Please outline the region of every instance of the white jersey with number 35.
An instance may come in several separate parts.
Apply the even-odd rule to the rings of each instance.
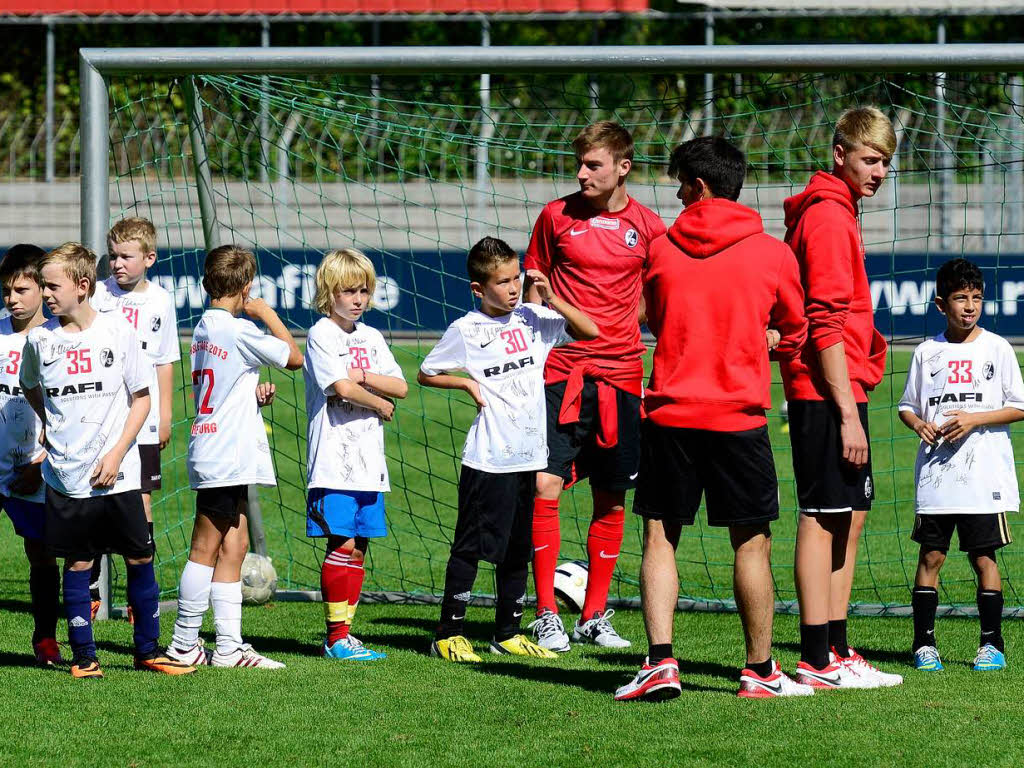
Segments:
[[[925,421],[942,426],[954,411],[973,413],[997,410],[1008,407],[1024,410],[1024,383],[1013,349],[1007,341],[998,335],[983,330],[975,340],[967,343],[949,343],[942,334],[919,345],[914,353],[899,410],[912,412]],[[917,512],[924,514],[986,514],[1018,510],[1020,502],[1009,425],[977,427],[964,439],[954,442],[943,440],[934,448],[921,441],[915,466]]]
[[[18,476],[19,468],[38,458],[43,452],[38,439],[42,423],[24,396],[19,377],[27,334],[14,332],[10,316],[0,320],[0,496],[12,496],[10,485]],[[34,495],[19,497],[40,503],[44,500],[45,488],[41,486]]]
[[[249,320],[235,317],[224,309],[212,308],[205,311],[194,331],[190,351],[195,413],[188,449],[187,466],[191,488],[195,489],[254,484],[273,486],[276,482],[267,434],[256,399],[260,366],[284,368],[288,360],[290,350],[285,342],[263,332]]]

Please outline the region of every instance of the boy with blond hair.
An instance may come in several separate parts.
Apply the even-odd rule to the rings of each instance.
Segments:
[[[275,486],[276,482],[267,434],[258,408],[273,401],[273,387],[257,390],[260,366],[298,370],[304,361],[295,341],[275,312],[261,299],[251,299],[249,294],[257,271],[254,253],[233,244],[211,250],[205,260],[203,286],[211,301],[192,334],[191,363],[195,413],[188,449],[187,467],[191,486],[196,492],[196,515],[189,555],[180,580],[177,618],[169,656],[191,664],[229,667],[284,668],[282,664],[259,654],[241,638],[241,567],[249,545],[247,522],[248,487],[252,485]],[[216,649],[210,656],[198,636],[204,613],[212,604],[216,634]],[[271,335],[264,334],[250,321],[239,317],[243,312],[266,326]]]
[[[53,555],[65,558],[63,594],[73,658],[71,673],[77,679],[102,678],[92,632],[89,589],[90,570],[96,557],[112,552],[123,555],[126,561],[128,602],[134,610],[135,667],[175,675],[193,673],[195,668],[159,653],[159,593],[152,562],[152,548],[139,488],[139,458],[135,440],[149,412],[149,370],[134,332],[123,323],[95,310],[90,303],[96,284],[96,256],[79,243],[66,243],[46,255],[41,263],[44,298],[53,318],[29,332],[20,374],[21,386],[44,426],[46,452],[41,474],[47,486],[45,504],[47,549]]]
[[[404,398],[409,391],[401,369],[380,332],[361,321],[370,306],[377,280],[373,264],[365,255],[353,248],[326,253],[316,272],[316,309],[325,316],[309,329],[303,370],[308,421],[308,473],[307,536],[327,538],[326,553],[321,572],[321,587],[327,632],[321,651],[326,658],[357,661],[381,659],[386,654],[366,648],[350,632],[364,579],[364,560],[369,538],[387,536],[383,496],[390,488],[385,452],[383,422],[392,419],[395,404],[388,398]]]
[[[120,314],[139,338],[144,358],[150,362],[152,369],[150,384],[151,410],[137,440],[141,467],[141,491],[151,538],[153,535],[151,492],[160,488],[162,478],[160,453],[170,440],[171,432],[173,377],[174,364],[181,360],[174,298],[161,286],[147,279],[147,270],[155,264],[157,235],[154,225],[146,218],[132,217],[117,221],[109,231],[107,241],[110,276],[97,284],[93,304],[98,311]],[[94,616],[99,606],[99,565],[97,561],[92,574],[92,595]]]

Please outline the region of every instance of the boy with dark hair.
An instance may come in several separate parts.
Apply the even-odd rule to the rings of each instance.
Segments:
[[[272,402],[274,393],[271,385],[264,397],[257,388],[261,366],[299,370],[304,357],[278,315],[261,299],[251,299],[249,295],[257,271],[254,253],[232,244],[212,249],[205,257],[203,285],[211,301],[192,334],[191,364],[195,412],[188,449],[187,466],[191,486],[196,492],[196,516],[189,553],[179,584],[178,614],[169,655],[190,664],[223,667],[279,669],[285,665],[261,655],[241,637],[242,598],[241,567],[249,546],[247,519],[249,485],[276,486],[271,450],[259,408]],[[204,614],[212,604],[217,648],[209,655],[198,637]],[[271,335],[263,333],[251,321],[238,317],[243,313],[264,323]]]
[[[65,558],[63,593],[73,657],[71,673],[77,679],[102,678],[92,631],[89,584],[93,559],[113,551],[125,557],[128,601],[135,613],[135,667],[173,675],[189,674],[196,670],[159,653],[159,592],[152,561],[152,546],[139,489],[139,459],[135,439],[149,411],[149,374],[136,335],[127,325],[94,310],[89,301],[96,284],[96,257],[79,243],[65,243],[42,259],[43,297],[54,318],[29,331],[20,373],[24,393],[44,425],[47,453],[41,472],[47,486],[45,537],[49,553]]]
[[[678,146],[671,156],[670,171],[681,183],[677,196],[685,207],[666,235],[653,241],[643,277],[648,326],[657,338],[651,377],[645,393],[646,418],[634,511],[645,520],[641,586],[643,612],[650,645],[647,659],[633,681],[617,690],[616,700],[660,700],[680,695],[681,686],[672,647],[673,616],[678,598],[676,550],[683,525],[692,525],[704,495],[709,525],[727,527],[734,552],[734,587],[746,642],[746,663],[740,674],[739,697],[811,696],[811,687],[797,684],[782,672],[771,656],[774,592],[770,561],[770,522],[778,518],[778,489],[765,412],[771,407],[769,353],[765,343],[769,322],[782,333],[775,355],[783,359],[798,354],[807,332],[797,261],[788,247],[765,233],[759,213],[736,202],[747,168],[743,152],[722,138],[703,137]]]
[[[547,204],[536,221],[524,265],[547,276],[552,290],[597,322],[601,334],[597,339],[569,344],[551,352],[545,369],[548,463],[538,474],[533,520],[534,575],[537,597],[537,619],[531,626],[539,645],[563,653],[571,648],[554,596],[554,576],[560,549],[559,500],[562,490],[585,476],[590,476],[594,512],[587,536],[588,580],[582,615],[572,631],[574,641],[621,648],[631,645],[614,630],[606,603],[623,536],[625,493],[636,484],[639,459],[640,409],[644,350],[637,321],[642,315],[641,276],[650,243],[666,230],[659,216],[627,195],[626,180],[631,169],[634,147],[629,130],[611,120],[588,125],[572,143],[577,158],[579,191]],[[538,293],[529,286],[526,300],[538,303]]]
[[[10,315],[0,319],[0,406],[3,416],[3,429],[0,433],[0,506],[10,518],[16,533],[22,537],[29,566],[29,585],[34,627],[32,645],[36,661],[42,666],[52,666],[62,661],[55,635],[59,601],[60,579],[56,559],[46,554],[44,541],[45,491],[41,475],[41,464],[46,455],[39,442],[42,424],[21,390],[19,375],[28,332],[44,323],[40,263],[46,252],[34,245],[20,244],[8,250],[0,263],[0,279],[4,304]]]
[[[441,618],[430,653],[452,662],[477,662],[481,660],[463,633],[464,619],[480,559],[496,565],[496,618],[491,653],[555,659],[555,651],[534,643],[518,631],[525,601],[531,545],[531,517],[537,470],[545,467],[547,451],[543,383],[543,365],[552,347],[569,339],[596,339],[598,327],[581,312],[553,293],[544,275],[535,271],[528,273],[540,298],[549,305],[520,304],[521,282],[518,256],[504,241],[486,236],[471,248],[467,261],[471,289],[481,307],[454,321],[422,363],[418,378],[420,385],[466,391],[478,406],[478,414],[467,434],[459,483],[457,523],[446,572]],[[469,379],[449,374],[457,370],[466,371]]]
[[[858,542],[874,494],[868,437],[868,392],[879,384],[885,371],[887,344],[874,326],[872,303],[857,217],[859,200],[875,195],[887,174],[897,142],[889,119],[873,106],[844,111],[837,122],[833,139],[831,173],[817,171],[803,192],[785,201],[786,240],[799,261],[809,327],[808,342],[800,355],[782,361],[781,370],[788,408],[793,464],[800,512],[795,553],[795,576],[800,609],[801,656],[796,679],[820,688],[871,688],[901,684],[902,677],[880,671],[847,645],[847,620]]]
[[[899,409],[900,419],[922,439],[915,464],[916,514],[912,539],[921,545],[912,598],[915,634],[912,648],[916,668],[925,672],[943,670],[934,635],[938,580],[954,530],[978,578],[977,603],[981,625],[979,647],[973,668],[977,671],[1002,670],[1006,665],[1001,627],[1003,600],[996,550],[1011,543],[1005,512],[1017,511],[1020,502],[1009,425],[1024,419],[1024,384],[1014,350],[1005,339],[980,327],[984,285],[982,273],[972,262],[959,258],[944,263],[937,272],[935,305],[948,321],[945,332],[920,344],[914,352]]]

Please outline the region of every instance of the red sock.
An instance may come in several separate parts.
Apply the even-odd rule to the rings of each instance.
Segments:
[[[328,646],[348,636],[348,601],[350,575],[352,571],[348,566],[352,545],[346,547],[341,545],[334,549],[328,549],[321,571],[321,589],[325,615],[327,638],[326,642]]]
[[[360,598],[365,573],[364,570],[364,555],[360,554],[358,560],[353,556],[349,561],[347,569],[349,573],[348,578],[347,598],[348,602],[348,615],[347,622],[350,627]]]
[[[545,609],[557,613],[558,609],[554,594],[554,573],[557,566],[560,546],[559,509],[559,500],[535,498],[532,525],[533,549],[533,567],[538,614]]]
[[[585,621],[593,618],[595,613],[601,613],[605,611],[610,585],[623,539],[624,521],[624,511],[622,507],[604,503],[600,496],[595,494],[594,502],[595,506],[594,515],[588,531],[587,546],[589,562],[588,582],[582,617]]]

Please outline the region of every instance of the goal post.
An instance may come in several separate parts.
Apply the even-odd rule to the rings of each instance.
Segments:
[[[102,255],[112,215],[111,188],[131,187],[120,209],[144,215],[151,163],[165,163],[176,227],[191,231],[166,279],[198,318],[200,253],[241,232],[261,260],[260,290],[279,290],[281,315],[295,328],[309,327],[300,313],[318,254],[328,247],[361,246],[383,267],[383,287],[402,297],[406,311],[380,302],[381,331],[406,345],[399,361],[412,375],[439,330],[469,307],[469,293],[455,255],[481,234],[511,236],[521,251],[539,205],[573,189],[569,140],[586,119],[612,117],[645,134],[629,185],[668,222],[679,213],[673,182],[663,174],[664,160],[677,142],[710,129],[745,144],[752,168],[741,201],[756,207],[778,233],[782,201],[828,160],[832,120],[844,105],[877,102],[894,120],[902,148],[893,164],[897,173],[871,203],[868,265],[879,328],[899,347],[871,404],[877,499],[865,535],[854,593],[855,613],[906,614],[917,556],[909,537],[913,521],[913,435],[897,426],[892,407],[902,391],[909,347],[935,331],[928,314],[935,268],[951,255],[976,255],[993,289],[986,296],[992,331],[1024,338],[1024,125],[1021,121],[1024,45],[830,45],[630,47],[184,48],[81,49],[82,242]],[[393,489],[388,505],[396,535],[370,547],[367,586],[388,599],[434,600],[439,595],[454,513],[454,476],[470,410],[456,395],[410,392],[387,436]],[[316,549],[303,541],[305,428],[300,376],[288,380],[291,392],[270,424],[276,460],[290,467],[273,505],[264,508],[268,548],[287,591],[314,596]],[[700,524],[680,541],[681,607],[732,610],[728,539]],[[779,611],[796,611],[791,558],[796,515],[788,441],[778,409],[781,393],[776,373],[771,428],[783,506],[773,556]],[[165,592],[183,563],[191,517],[183,472],[165,473],[163,504],[178,491],[178,517],[161,532],[174,545],[158,548]],[[350,86],[351,78],[483,77],[523,77],[526,85],[482,81],[478,97],[469,87],[437,90],[430,100],[379,84]],[[590,496],[584,486],[563,497],[563,561],[583,555]],[[630,516],[611,604],[636,604],[640,542],[637,521]],[[952,560],[944,573],[943,612],[971,613],[970,569]],[[1024,558],[1011,548],[1001,552],[1008,612],[1024,614]],[[563,84],[580,75],[616,78],[624,83],[617,103],[605,107]],[[162,130],[149,159],[111,176],[111,150],[135,152],[148,126]],[[709,73],[718,84],[703,105],[689,97],[684,77]],[[672,95],[636,85],[658,75],[680,78]],[[144,111],[135,137],[116,125],[124,108]],[[159,93],[125,95],[130,77],[160,82]],[[410,209],[437,223],[430,238],[417,232]],[[188,382],[176,382],[179,410],[188,414]],[[931,76],[926,85],[906,85],[907,72]],[[953,73],[966,74],[966,82],[948,88]],[[558,100],[587,102],[562,112]],[[252,540],[264,535],[254,514]],[[880,75],[868,85],[850,75]],[[373,237],[342,236],[371,228]],[[166,111],[180,98],[181,116]],[[277,139],[265,135],[273,121]]]

